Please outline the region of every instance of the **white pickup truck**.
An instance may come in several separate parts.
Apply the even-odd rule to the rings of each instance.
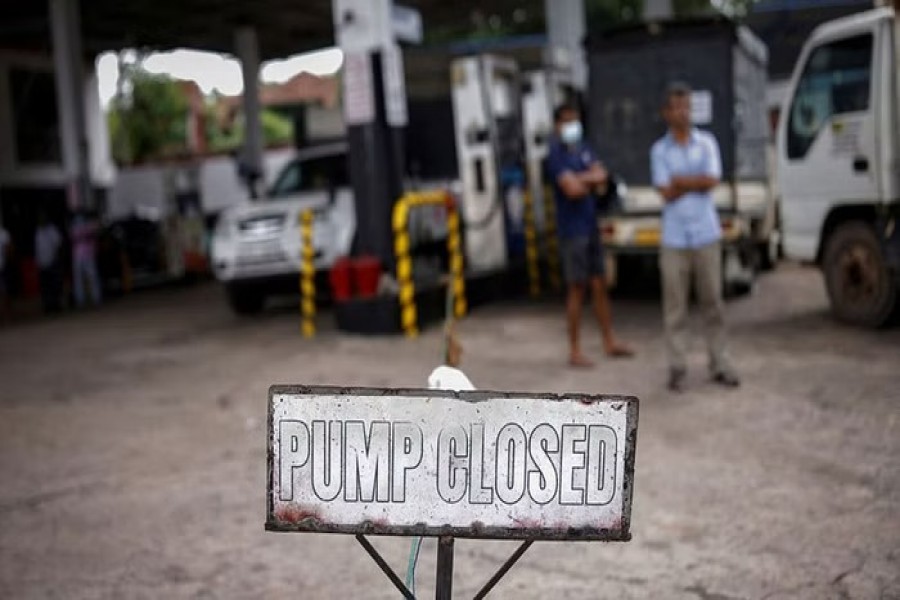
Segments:
[[[788,257],[816,263],[821,267],[834,314],[844,322],[875,327],[889,323],[900,307],[900,138],[900,33],[893,9],[880,8],[823,24],[812,33],[800,55],[782,113],[778,134],[778,167],[784,252]]]
[[[311,208],[314,212],[313,240],[316,270],[328,269],[337,258],[350,255],[356,229],[356,215],[354,201],[347,174],[347,146],[345,141],[303,149],[282,169],[265,198],[231,207],[221,214],[212,239],[212,262],[215,277],[224,284],[230,305],[238,314],[251,314],[262,310],[267,296],[298,291],[301,263],[301,235],[299,222],[302,211]]]
[[[348,175],[348,144],[342,141],[303,148],[284,166],[263,198],[245,201],[227,209],[221,214],[212,238],[212,265],[215,276],[224,286],[230,306],[237,314],[253,314],[261,310],[269,296],[299,293],[302,248],[300,224],[301,212],[310,209],[314,212],[313,232],[314,262],[320,281],[321,296],[327,297],[323,276],[339,258],[351,256],[355,248],[357,221],[355,199]],[[409,215],[409,229],[413,252],[414,275],[418,281],[439,277],[441,260],[429,254],[428,249],[447,237],[446,214],[444,207],[429,207],[416,210]],[[403,181],[406,189],[447,189],[459,194],[459,183],[447,180]]]

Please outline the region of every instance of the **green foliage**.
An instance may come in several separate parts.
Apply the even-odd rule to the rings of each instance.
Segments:
[[[586,0],[586,9],[589,28],[606,29],[642,20],[644,5],[644,0]],[[720,12],[735,18],[740,18],[746,15],[757,0],[671,0],[672,8],[675,18],[688,18],[713,14]]]
[[[643,0],[586,0],[586,16],[589,31],[596,29],[603,30],[639,21],[641,20],[643,11]]]
[[[207,103],[205,119],[205,131],[208,148],[210,152],[226,152],[236,149],[240,146],[244,136],[243,120],[235,117],[231,122],[226,124],[220,123],[216,105],[219,100],[217,95],[211,102]]]
[[[186,147],[188,104],[181,89],[175,81],[168,76],[151,74],[138,67],[130,67],[125,70],[126,85],[130,90],[127,96],[120,96],[113,101],[108,114],[108,122],[113,141],[113,153],[117,162],[128,164],[183,153]]]
[[[148,73],[138,65],[131,65],[124,68],[122,87],[129,92],[114,99],[107,116],[115,160],[120,164],[131,164],[168,157],[182,155],[188,151],[187,130],[189,107],[187,99],[178,83],[168,76]],[[240,113],[234,118],[220,122],[218,108],[223,99],[217,94],[208,100],[205,110],[205,133],[208,151],[226,152],[239,148],[244,138],[244,123]],[[265,145],[283,145],[293,140],[293,124],[290,119],[273,110],[265,109],[260,113]]]
[[[206,123],[206,135],[209,151],[214,152],[225,152],[234,150],[240,147],[243,142],[245,130],[243,116],[239,114],[227,125],[221,125],[216,115],[215,104],[207,106]],[[290,119],[271,109],[262,109],[261,114],[261,122],[265,146],[275,146],[287,144],[292,142],[294,133],[293,123]]]
[[[263,131],[263,136],[266,145],[282,145],[291,143],[293,139],[294,129],[292,121],[274,110],[268,109],[264,109],[261,113],[261,123]]]

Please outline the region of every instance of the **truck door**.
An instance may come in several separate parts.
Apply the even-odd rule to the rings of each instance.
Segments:
[[[782,215],[785,232],[785,249],[788,255],[805,260],[815,259],[822,223],[833,205],[872,201],[878,197],[875,112],[874,108],[872,71],[874,40],[874,32],[863,30],[846,37],[824,41],[807,52],[780,130],[779,139],[779,172],[783,196]]]

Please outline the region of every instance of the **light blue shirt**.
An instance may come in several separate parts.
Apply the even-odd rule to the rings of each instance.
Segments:
[[[715,137],[709,133],[694,128],[686,145],[680,145],[669,133],[653,145],[651,152],[651,162],[652,182],[655,187],[667,187],[674,176],[696,176],[703,175],[721,179],[722,171],[720,150]],[[716,208],[710,192],[700,193],[694,192],[683,195],[676,200],[665,205],[662,218],[662,245],[667,248],[694,249],[716,242],[721,238],[721,228]]]

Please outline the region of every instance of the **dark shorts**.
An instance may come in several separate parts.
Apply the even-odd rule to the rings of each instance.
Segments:
[[[578,284],[587,283],[592,277],[602,277],[605,271],[603,249],[598,236],[584,236],[580,237],[565,238],[560,240],[560,248],[562,265],[565,279],[568,284]]]

